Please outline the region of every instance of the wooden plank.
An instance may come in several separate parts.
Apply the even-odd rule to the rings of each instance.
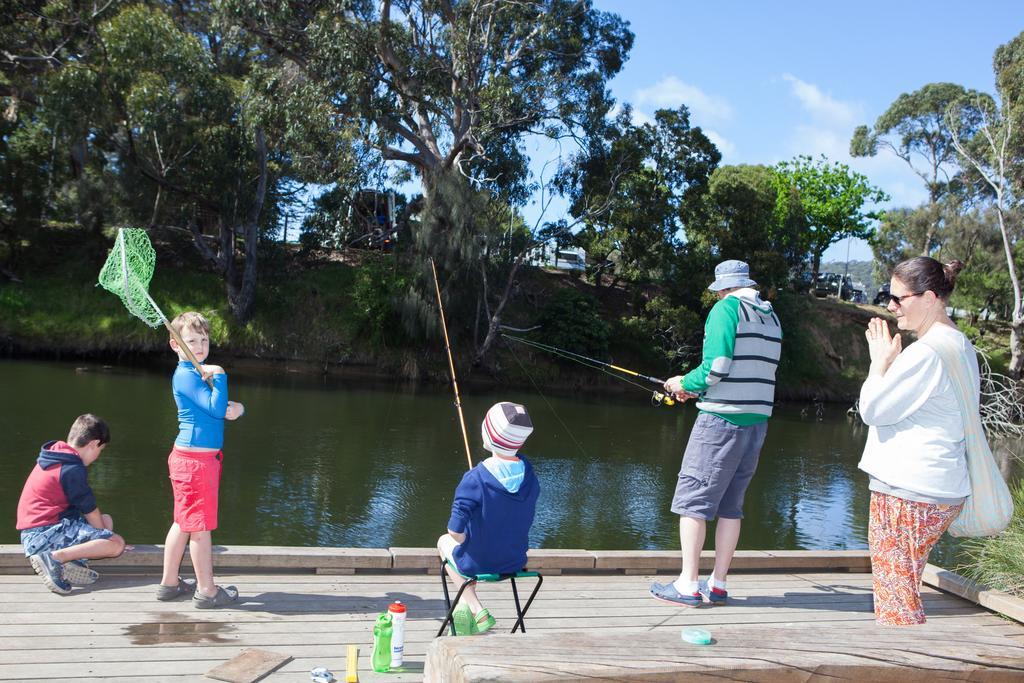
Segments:
[[[397,570],[433,570],[437,551],[431,548],[350,548],[251,546],[216,546],[214,552],[215,566],[220,569],[230,568],[247,571],[274,569],[298,571],[314,571],[318,569]],[[618,570],[678,571],[680,557],[678,551],[553,549],[530,549],[528,566],[539,569],[585,570],[589,569]],[[751,570],[765,571],[827,569],[863,570],[870,567],[867,551],[786,551],[740,550],[735,554],[733,568],[738,571]],[[139,544],[118,558],[96,562],[97,568],[142,571],[153,571],[162,568],[162,546]],[[0,545],[0,572],[26,574],[29,570],[20,545]],[[703,570],[711,568],[713,553],[705,550],[700,563]],[[184,566],[190,566],[186,552]]]
[[[410,548],[394,547],[388,549],[392,556],[392,567],[396,570],[419,570],[439,574],[440,560],[437,548]]]
[[[551,572],[551,570],[590,570],[595,568],[595,557],[592,551],[580,549],[529,549],[528,554],[527,569],[532,571]]]
[[[1002,591],[991,589],[953,572],[931,564],[927,564],[923,573],[923,582],[930,585],[976,603],[1024,624],[1024,600]]]
[[[257,571],[271,569],[314,571],[319,568],[330,569],[340,569],[344,568],[384,570],[391,569],[391,553],[385,548],[285,547],[259,546],[226,546],[214,545],[214,566],[218,569],[232,568]],[[161,545],[137,545],[118,558],[93,561],[94,566],[100,573],[110,568],[129,569],[140,571],[162,569],[163,549]],[[0,550],[0,567],[23,570],[26,562],[21,545],[1,545]],[[191,567],[189,557],[186,550],[183,567]]]
[[[205,677],[230,683],[255,683],[286,664],[294,658],[290,655],[284,655],[260,649],[246,649],[231,659],[211,669],[205,673]]]
[[[397,596],[409,606],[406,641],[410,671],[371,678],[367,661],[361,672],[361,680],[418,680],[443,611],[437,577],[388,569],[378,573],[334,577],[311,574],[222,574],[218,579],[242,587],[244,602],[231,609],[209,612],[195,611],[187,600],[161,604],[153,599],[154,576],[105,574],[92,590],[78,589],[68,597],[51,594],[35,576],[2,576],[5,601],[0,620],[0,681],[35,677],[117,680],[191,680],[246,648],[270,649],[297,658],[274,674],[272,680],[308,680],[308,670],[319,665],[343,672],[346,645],[358,644],[363,654],[369,653],[373,617]],[[1002,620],[982,608],[927,586],[922,592],[930,622],[917,629],[878,629],[871,608],[871,576],[838,571],[798,573],[740,574],[730,577],[731,606],[688,610],[652,601],[647,592],[651,578],[605,573],[568,574],[549,578],[527,618],[528,636],[556,646],[570,633],[620,640],[627,634],[641,640],[668,634],[677,648],[680,629],[692,626],[742,635],[743,642],[757,645],[790,630],[843,645],[866,637],[865,644],[920,649],[935,661],[949,654],[947,643],[960,643],[966,632],[979,644],[999,648],[1013,658],[1024,643],[1024,626]],[[503,629],[510,628],[515,616],[508,584],[481,587],[481,595]],[[646,665],[636,669],[653,680],[672,677],[676,672],[657,672]],[[458,639],[500,644],[506,634],[497,632],[482,639]],[[930,643],[904,639],[930,633]],[[648,660],[657,661],[661,654],[647,651]],[[544,649],[535,650],[542,664]]]
[[[678,634],[665,631],[608,635],[568,632],[557,638],[541,635],[496,635],[487,639],[441,638],[432,643],[427,654],[425,681],[566,681],[593,678],[621,680],[702,680],[708,676],[746,680],[815,680],[831,676],[861,680],[932,681],[942,672],[942,678],[1018,681],[1024,676],[1024,647],[971,641],[967,633],[961,643],[950,643],[945,635],[936,636],[925,629],[902,631],[897,643],[880,637],[877,629],[842,634],[836,639],[817,629],[779,629],[752,639],[750,631],[723,629],[713,631],[713,646],[693,646],[680,641]],[[931,656],[940,647],[941,656]]]

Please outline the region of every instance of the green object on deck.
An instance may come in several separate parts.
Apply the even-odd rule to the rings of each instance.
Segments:
[[[159,327],[165,323],[166,317],[147,292],[155,269],[156,253],[145,230],[134,228],[123,228],[118,230],[117,238],[98,277],[99,285],[119,297],[129,312],[153,328]]]
[[[379,615],[373,628],[374,641],[371,664],[374,671],[384,673],[389,672],[391,659],[391,643],[393,630],[391,614],[386,612]]]
[[[683,641],[697,645],[706,645],[711,643],[712,638],[710,632],[703,629],[695,628],[687,628],[682,631],[681,636]]]

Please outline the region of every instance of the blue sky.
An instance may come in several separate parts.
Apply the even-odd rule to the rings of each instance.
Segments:
[[[894,197],[891,206],[917,205],[926,199],[923,183],[902,161],[883,151],[872,159],[851,159],[846,151],[854,128],[861,123],[871,125],[896,97],[931,82],[948,81],[991,92],[994,88],[991,61],[994,50],[1024,30],[1024,2],[1020,0],[931,1],[775,2],[632,0],[594,0],[597,8],[618,14],[630,22],[636,41],[625,68],[610,84],[615,99],[632,103],[641,118],[660,108],[690,107],[692,123],[705,129],[723,153],[723,164],[778,162],[802,153],[847,163]],[[853,241],[851,259],[871,259],[871,253],[865,242]],[[826,251],[826,259],[845,260],[845,241]],[[550,152],[536,148],[534,171]],[[536,215],[535,207],[526,209],[527,216]]]

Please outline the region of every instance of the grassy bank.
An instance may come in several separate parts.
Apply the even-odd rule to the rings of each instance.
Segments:
[[[184,310],[200,310],[210,319],[215,354],[274,364],[294,360],[311,371],[332,372],[351,370],[415,380],[446,381],[447,365],[440,341],[414,341],[402,334],[396,317],[373,309],[373,298],[388,278],[386,261],[361,259],[305,261],[286,248],[273,248],[263,253],[255,317],[245,325],[236,324],[228,310],[223,281],[200,263],[194,249],[186,241],[159,246],[160,260],[150,291],[169,318]],[[22,255],[21,282],[0,283],[0,350],[6,355],[102,359],[169,354],[164,329],[150,329],[127,313],[118,299],[95,285],[109,241],[72,231],[51,230],[32,250]],[[850,401],[856,395],[869,361],[862,333],[868,319],[881,309],[784,293],[775,302],[786,333],[779,373],[779,397],[784,400]],[[592,306],[597,325],[607,326],[607,356],[620,364],[663,377],[684,370],[693,359],[668,362],[652,340],[624,322],[634,315],[633,298],[622,288],[596,287],[566,273],[527,269],[520,277],[519,292],[504,319],[510,325],[526,327],[538,324],[554,300],[565,299],[573,306]],[[596,371],[514,345],[499,346],[487,371],[470,368],[473,320],[449,319],[460,374],[466,381],[587,390],[599,385],[608,390],[637,391]],[[565,332],[566,347],[587,342],[571,328]],[[988,335],[998,354],[999,337]],[[694,320],[698,340],[700,321]]]

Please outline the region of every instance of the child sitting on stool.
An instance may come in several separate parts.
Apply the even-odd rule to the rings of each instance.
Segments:
[[[437,546],[448,574],[458,590],[467,578],[480,574],[514,574],[526,567],[528,536],[535,514],[540,485],[530,462],[516,454],[533,430],[532,422],[524,406],[502,401],[488,410],[481,429],[484,448],[493,454],[464,475],[455,492],[447,533],[439,538]],[[457,635],[471,635],[485,632],[495,625],[494,617],[480,603],[473,586],[469,586],[453,613],[453,624]]]

